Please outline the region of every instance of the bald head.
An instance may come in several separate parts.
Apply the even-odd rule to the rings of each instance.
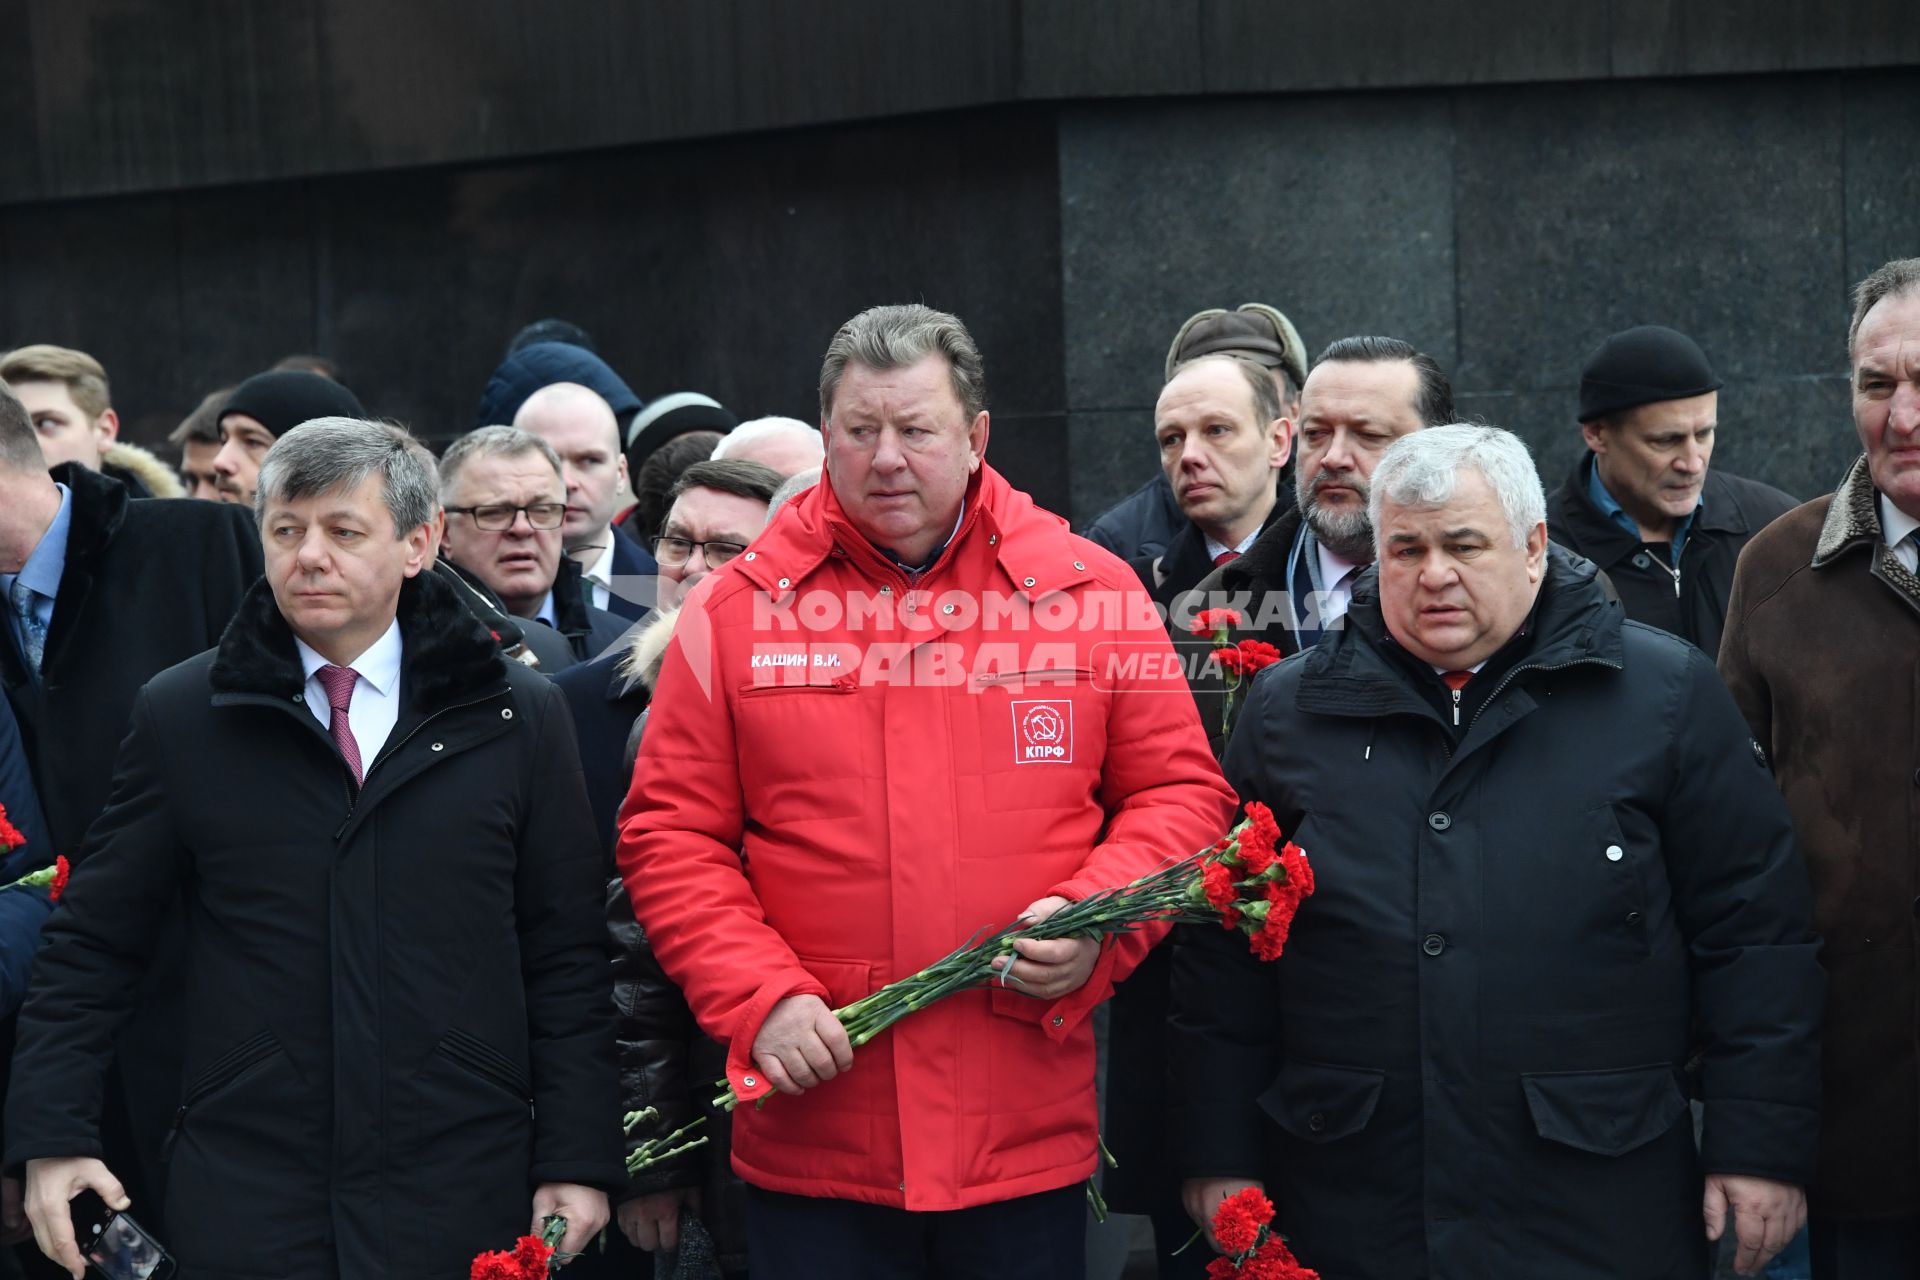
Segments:
[[[627,474],[614,412],[604,397],[584,385],[562,382],[543,387],[527,399],[510,424],[546,440],[560,456],[566,486],[567,516],[562,532],[568,553],[587,566],[595,562],[609,545],[611,520]]]

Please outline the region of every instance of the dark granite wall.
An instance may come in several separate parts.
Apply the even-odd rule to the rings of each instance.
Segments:
[[[1515,86],[1347,95],[1070,106],[1061,113],[1061,192],[1067,364],[1074,514],[1083,521],[1138,484],[1155,466],[1149,419],[1169,339],[1184,317],[1203,306],[1268,301],[1293,318],[1312,351],[1349,332],[1393,333],[1431,352],[1453,376],[1461,411],[1518,431],[1532,443],[1551,486],[1581,450],[1573,417],[1579,366],[1601,337],[1635,323],[1665,323],[1694,335],[1725,378],[1717,465],[1768,480],[1804,498],[1832,487],[1857,449],[1846,407],[1844,338],[1851,284],[1887,258],[1920,254],[1920,73],[1902,71]]]
[[[1045,502],[1083,522],[1152,473],[1149,415],[1170,334],[1193,309],[1259,299],[1289,312],[1314,350],[1345,332],[1394,332],[1433,352],[1454,375],[1463,410],[1524,433],[1555,483],[1578,450],[1571,409],[1580,359],[1602,335],[1634,322],[1661,321],[1694,333],[1726,376],[1719,463],[1807,496],[1831,486],[1853,451],[1842,372],[1848,287],[1885,258],[1920,253],[1920,70],[1883,70],[1016,105],[699,141],[83,200],[0,203],[0,346],[44,339],[89,348],[107,363],[133,437],[157,440],[205,389],[298,350],[333,355],[369,405],[441,440],[467,427],[484,380],[516,326],[549,312],[584,323],[643,396],[705,389],[743,414],[812,414],[819,355],[834,326],[863,305],[914,298],[957,311],[972,324],[987,356],[996,426],[993,459]]]

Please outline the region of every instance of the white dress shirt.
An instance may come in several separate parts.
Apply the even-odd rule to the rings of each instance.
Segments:
[[[583,567],[582,576],[591,586],[592,598],[591,602],[597,609],[608,610],[611,595],[610,585],[613,572],[614,551],[612,531],[610,527],[607,532],[606,544],[592,564]]]
[[[368,772],[395,726],[400,711],[399,684],[403,651],[397,619],[377,641],[348,665],[358,674],[349,705],[348,724],[360,752],[363,772]],[[316,672],[330,661],[296,637],[296,643],[307,679],[304,690],[304,704],[323,728],[330,731],[332,712],[325,687]]]
[[[1236,546],[1230,547],[1215,541],[1209,536],[1203,535],[1205,550],[1210,561],[1216,561],[1220,555],[1230,551],[1240,554],[1245,554],[1259,537],[1263,528],[1257,528]]]
[[[1920,529],[1920,520],[1908,515],[1893,504],[1883,493],[1878,499],[1884,539],[1898,561],[1909,573],[1920,573],[1920,547],[1916,546],[1912,536],[1916,529]]]
[[[1343,618],[1351,604],[1353,581],[1362,566],[1339,556],[1328,550],[1324,544],[1315,539],[1322,580],[1327,585],[1320,602],[1322,630],[1328,627],[1336,620]]]

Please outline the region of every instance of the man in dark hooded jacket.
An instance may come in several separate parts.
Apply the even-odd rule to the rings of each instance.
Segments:
[[[326,418],[283,435],[260,468],[258,509],[268,566],[216,649],[161,673],[141,691],[117,768],[114,794],[49,925],[25,1011],[8,1108],[6,1164],[26,1163],[28,1212],[43,1252],[80,1275],[68,1201],[86,1187],[117,1209],[128,1199],[99,1153],[98,1118],[107,1051],[161,927],[151,904],[184,898],[189,978],[181,1037],[187,1069],[169,1141],[167,1241],[186,1274],[204,1280],[392,1275],[457,1280],[479,1251],[506,1246],[549,1213],[568,1219],[563,1251],[582,1249],[607,1220],[604,1190],[623,1180],[600,905],[602,855],[591,824],[564,699],[543,677],[509,661],[428,566],[436,524],[437,478],[404,431],[371,422]]]
[[[1754,1274],[1802,1224],[1818,1129],[1819,1027],[1824,995],[1807,880],[1783,801],[1710,661],[1690,644],[1622,617],[1597,586],[1594,566],[1547,544],[1544,495],[1524,444],[1498,429],[1444,425],[1397,440],[1371,475],[1377,562],[1358,582],[1345,628],[1258,677],[1224,763],[1242,798],[1265,803],[1314,865],[1316,891],[1301,907],[1281,959],[1262,965],[1227,931],[1195,930],[1175,953],[1174,1136],[1190,1214],[1204,1223],[1225,1193],[1263,1182],[1301,1261],[1333,1280],[1689,1278],[1707,1275],[1706,1242],[1732,1231],[1740,1273]],[[1697,1151],[1687,1089],[1705,1104]]]

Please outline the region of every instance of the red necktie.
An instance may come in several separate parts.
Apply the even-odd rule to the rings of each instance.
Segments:
[[[1441,673],[1440,677],[1449,689],[1458,692],[1473,678],[1474,673],[1466,670],[1458,670]]]
[[[1218,567],[1226,564],[1240,557],[1241,553],[1235,550],[1228,550],[1215,555],[1212,560],[1213,566]]]
[[[363,782],[362,762],[359,748],[350,728],[349,708],[358,673],[354,669],[325,664],[317,673],[326,692],[331,711],[328,731],[352,771],[357,785]]]

